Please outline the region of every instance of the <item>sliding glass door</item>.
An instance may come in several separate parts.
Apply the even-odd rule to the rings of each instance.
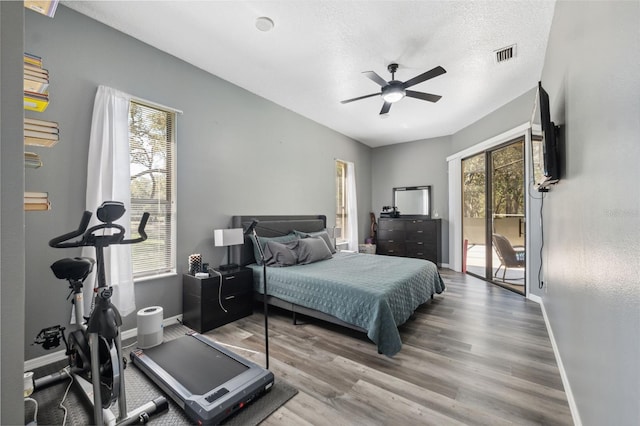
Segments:
[[[462,160],[463,246],[463,259],[467,272],[522,294],[525,292],[525,164],[524,139],[520,139]]]

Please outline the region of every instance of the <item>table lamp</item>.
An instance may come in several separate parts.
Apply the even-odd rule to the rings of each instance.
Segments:
[[[244,234],[242,228],[235,228],[231,229],[218,229],[214,230],[214,242],[215,246],[227,246],[227,265],[219,265],[219,270],[223,271],[231,270],[239,267],[237,264],[231,263],[231,246],[244,244]]]

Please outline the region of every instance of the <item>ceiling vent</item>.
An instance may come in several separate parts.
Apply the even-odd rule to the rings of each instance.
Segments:
[[[507,61],[515,57],[516,53],[516,46],[515,44],[510,46],[499,49],[495,51],[494,50],[495,55],[495,59],[497,63],[502,63]]]

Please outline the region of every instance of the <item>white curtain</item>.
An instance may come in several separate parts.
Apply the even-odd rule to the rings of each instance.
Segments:
[[[124,216],[115,222],[125,227],[126,231],[125,238],[130,238],[130,159],[129,136],[129,108],[131,96],[109,87],[100,86],[97,91],[94,104],[89,147],[86,198],[86,210],[93,213],[89,227],[100,223],[96,217],[96,210],[105,201],[118,201],[124,203],[126,210]],[[107,284],[113,287],[112,303],[116,306],[123,317],[135,311],[135,300],[131,254],[131,245],[113,245],[104,249],[105,271]],[[97,285],[94,271],[85,282],[84,293],[84,315],[88,315],[91,307],[93,284]],[[82,256],[95,258],[95,248],[86,246],[82,251]]]
[[[348,220],[348,234],[346,237],[348,244],[348,250],[357,251],[358,249],[358,220],[357,207],[356,184],[355,164],[351,162],[346,162],[347,167],[346,170],[346,203],[348,210],[347,214]]]

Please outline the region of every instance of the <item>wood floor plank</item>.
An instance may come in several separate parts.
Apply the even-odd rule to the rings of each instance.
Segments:
[[[481,425],[572,425],[572,419],[553,351],[539,306],[517,294],[466,275],[444,269],[440,272],[447,287],[446,291],[418,308],[409,321],[399,327],[403,348],[394,358],[378,355],[376,346],[362,333],[302,316],[298,325],[293,325],[290,313],[279,309],[269,309],[270,369],[278,380],[284,380],[296,387],[300,392],[263,423],[266,424],[325,425],[458,424]],[[239,348],[236,352],[264,366],[264,320],[260,305],[256,305],[256,311],[253,315],[206,333],[216,340]]]

